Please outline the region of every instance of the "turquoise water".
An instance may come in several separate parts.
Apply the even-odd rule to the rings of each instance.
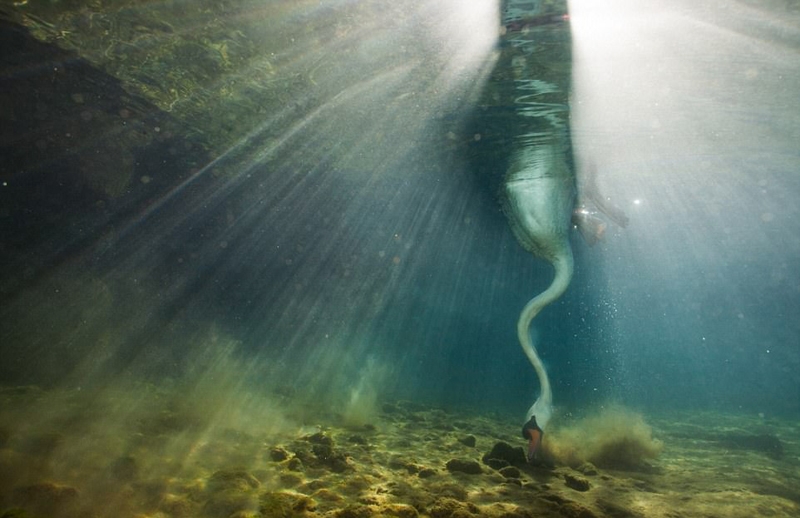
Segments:
[[[71,461],[86,452],[71,437],[98,415],[79,411],[85,400],[56,413],[64,394],[86,394],[114,418],[103,426],[132,429],[123,408],[179,443],[170,454],[187,455],[191,447],[177,439],[186,423],[170,428],[175,409],[166,406],[163,423],[140,406],[155,394],[231,412],[223,417],[255,437],[250,423],[275,421],[276,436],[330,423],[400,425],[380,413],[384,402],[408,401],[460,415],[500,416],[512,443],[540,386],[517,342],[516,321],[522,306],[551,282],[552,267],[519,247],[497,200],[512,147],[514,107],[494,81],[505,75],[499,6],[487,2],[320,2],[218,4],[24,4],[3,6],[0,133],[0,384],[6,389],[3,455],[48,453],[24,439],[37,424],[68,438],[58,458]],[[800,192],[798,91],[800,14],[792,4],[710,1],[661,5],[570,3],[570,20],[553,22],[571,35],[571,59],[542,50],[543,76],[571,74],[569,130],[579,197],[587,171],[597,169],[597,189],[629,216],[626,229],[609,223],[603,240],[592,247],[575,231],[571,233],[576,270],[569,289],[534,321],[537,344],[553,386],[556,427],[614,402],[633,409],[652,423],[669,459],[670,432],[664,416],[734,416],[737,431],[754,422],[786,444],[786,459],[797,461],[788,438],[800,411],[798,330],[800,230],[795,200]],[[37,400],[45,421],[18,412],[19,392]],[[235,461],[204,464],[203,478]],[[114,459],[129,454],[118,444],[103,450]],[[793,467],[770,476],[790,481]],[[5,495],[20,481],[3,479]],[[722,428],[703,440],[721,442]],[[214,422],[200,419],[192,433]]]

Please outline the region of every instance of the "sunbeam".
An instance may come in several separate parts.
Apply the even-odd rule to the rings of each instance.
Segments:
[[[8,0],[0,11],[0,518],[328,518],[496,516],[797,516],[800,481],[791,466],[798,453],[800,294],[800,174],[800,8],[786,0],[477,0]]]

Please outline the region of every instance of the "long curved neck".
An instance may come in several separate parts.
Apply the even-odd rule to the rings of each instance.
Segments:
[[[555,272],[553,280],[547,289],[529,301],[523,309],[518,320],[517,331],[520,345],[536,371],[540,384],[541,390],[539,401],[548,406],[552,404],[552,393],[548,376],[541,360],[538,355],[530,333],[530,323],[542,309],[562,295],[570,283],[573,273],[573,257],[571,249],[568,245],[561,254],[553,260],[553,264]]]

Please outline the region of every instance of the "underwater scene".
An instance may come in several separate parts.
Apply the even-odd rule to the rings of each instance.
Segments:
[[[800,2],[784,0],[0,0],[0,518],[535,518],[800,517]]]

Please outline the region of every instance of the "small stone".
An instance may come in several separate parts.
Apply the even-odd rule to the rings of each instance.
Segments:
[[[187,518],[196,515],[198,510],[194,507],[197,505],[192,502],[187,497],[171,494],[164,494],[158,508],[169,515],[178,518]]]
[[[591,462],[585,462],[579,466],[576,470],[584,475],[589,476],[595,476],[599,473],[597,469]]]
[[[289,453],[281,447],[275,447],[271,449],[269,454],[271,459],[276,462],[280,462],[285,460],[289,458]]]
[[[405,465],[405,467],[406,471],[411,475],[417,474],[419,472],[420,468],[420,467],[414,464],[410,463],[409,463]]]
[[[482,470],[479,463],[473,460],[468,460],[452,459],[446,463],[446,468],[451,472],[459,472],[469,474],[481,474]]]
[[[419,479],[420,478],[429,478],[436,475],[437,473],[438,472],[434,469],[430,468],[421,468],[418,474]]]
[[[303,481],[302,477],[298,475],[293,472],[289,472],[285,473],[281,473],[279,477],[282,487],[294,487],[300,485]]]
[[[255,477],[245,470],[241,469],[225,469],[214,472],[208,480],[206,485],[209,492],[216,492],[230,490],[240,491],[245,492],[260,487],[260,483]]]
[[[610,500],[602,499],[603,498],[596,500],[596,504],[599,509],[605,513],[605,516],[612,516],[618,518],[635,518],[639,515],[631,510],[616,503]]]
[[[499,470],[499,473],[503,476],[508,479],[519,479],[521,475],[520,470],[515,467],[511,466],[507,466]]]
[[[321,489],[329,488],[330,483],[324,480],[318,479],[316,480],[312,480],[302,485],[298,490],[300,492],[306,494],[312,493]]]
[[[482,514],[479,508],[471,503],[465,503],[449,497],[438,498],[428,510],[429,515],[433,518],[467,518]]]
[[[331,447],[333,446],[333,441],[329,436],[322,432],[319,432],[303,438],[303,439],[313,444],[321,445]]]
[[[498,471],[506,467],[508,467],[511,465],[507,461],[500,459],[488,458],[490,459],[484,459],[484,463],[490,467]]]
[[[348,442],[355,444],[364,445],[369,444],[367,440],[364,436],[360,435],[353,435],[348,438]]]
[[[336,503],[344,501],[344,498],[332,491],[324,488],[316,491],[312,495],[315,499],[328,502],[336,502]]]
[[[331,450],[320,450],[322,451],[315,450],[314,453],[316,454],[319,461],[324,467],[336,473],[342,473],[346,471],[352,471],[353,467],[348,463],[347,456],[345,454]]]
[[[401,518],[417,518],[419,515],[418,511],[413,506],[396,502],[395,504],[386,504],[380,507],[376,511],[375,516],[387,516]]]
[[[566,518],[597,518],[597,515],[587,508],[575,502],[567,502],[559,508],[559,514]]]
[[[393,470],[402,470],[406,469],[407,463],[405,460],[397,456],[393,456],[387,463],[386,466]]]
[[[373,512],[368,506],[360,504],[351,504],[342,509],[340,509],[332,515],[336,518],[370,518],[373,516]]]
[[[497,442],[490,452],[483,456],[483,462],[486,464],[491,466],[488,461],[491,459],[497,459],[505,461],[510,465],[520,466],[524,466],[526,462],[525,454],[522,447],[514,447],[504,442]]]
[[[565,480],[566,486],[578,491],[584,492],[590,490],[590,485],[587,479],[580,477],[573,476],[569,474],[565,474]]]
[[[458,439],[460,443],[461,443],[469,447],[475,447],[477,442],[475,436],[471,435],[467,435]]]
[[[313,511],[315,507],[314,501],[304,495],[280,491],[263,493],[259,499],[260,503],[259,510],[262,516],[288,517],[295,516],[305,516],[307,511]]]

